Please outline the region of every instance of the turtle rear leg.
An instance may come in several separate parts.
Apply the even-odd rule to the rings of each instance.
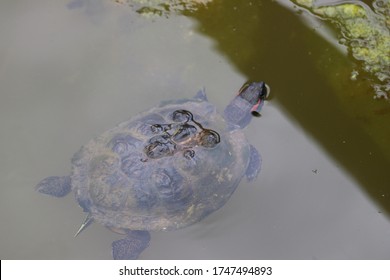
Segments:
[[[251,145],[250,146],[250,160],[248,166],[246,170],[246,176],[248,180],[249,181],[253,181],[258,175],[260,171],[261,167],[261,161],[262,163],[261,157],[259,153],[256,148]]]
[[[150,238],[150,234],[148,231],[136,230],[128,231],[127,236],[123,239],[117,240],[112,243],[112,248],[113,258],[116,260],[128,260],[137,259],[141,252],[149,246]]]
[[[36,185],[36,190],[41,193],[57,197],[62,197],[68,194],[71,190],[71,180],[70,176],[52,176],[44,179]]]

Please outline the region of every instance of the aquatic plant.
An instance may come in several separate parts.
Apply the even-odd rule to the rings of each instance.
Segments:
[[[379,0],[373,1],[372,8],[360,2],[353,3],[351,2],[327,6],[316,6],[314,0],[291,0],[301,7],[306,9],[315,15],[325,20],[330,20],[339,29],[340,33],[339,42],[347,47],[348,51],[357,62],[359,69],[350,74],[352,79],[357,79],[359,74],[362,72],[366,73],[367,78],[371,79],[371,83],[375,91],[375,97],[389,99],[390,85],[390,0]]]
[[[212,0],[114,0],[114,2],[121,4],[126,4],[133,7],[137,12],[143,15],[148,16],[152,16],[156,15],[161,16],[168,16],[170,12],[189,11],[195,11],[199,5],[204,4]]]

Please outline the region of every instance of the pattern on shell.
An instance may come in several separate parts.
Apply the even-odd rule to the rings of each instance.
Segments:
[[[139,230],[173,230],[193,224],[224,205],[236,188],[244,174],[249,162],[250,147],[245,137],[240,129],[231,129],[217,112],[215,106],[203,100],[185,100],[177,102],[167,103],[143,113],[107,131],[97,138],[93,139],[76,153],[72,160],[72,186],[79,204],[83,207],[85,212],[90,212],[95,221],[112,228]]]

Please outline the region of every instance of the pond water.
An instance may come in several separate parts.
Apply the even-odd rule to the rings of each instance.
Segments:
[[[199,223],[179,231],[152,233],[151,245],[141,255],[141,259],[390,259],[390,192],[389,153],[381,143],[387,139],[371,129],[388,130],[389,118],[387,101],[373,101],[369,87],[346,78],[355,67],[335,43],[325,39],[320,33],[328,28],[323,22],[315,21],[308,26],[309,13],[297,11],[289,1],[213,1],[205,8],[185,15],[151,16],[141,15],[128,6],[107,0],[52,1],[34,0],[0,2],[0,140],[0,259],[111,259],[111,242],[121,236],[97,224],[92,225],[76,238],[73,237],[85,216],[71,194],[60,200],[39,194],[33,188],[42,179],[50,175],[67,175],[70,171],[70,158],[83,144],[116,124],[158,104],[161,100],[191,97],[204,86],[210,100],[221,112],[243,83],[249,80],[264,80],[271,88],[272,98],[264,105],[261,118],[253,120],[245,131],[249,140],[261,153],[263,162],[260,176],[250,184],[244,180],[225,206]],[[363,108],[384,108],[383,113],[368,117],[354,114]],[[350,93],[363,87],[367,93],[364,99],[357,100]]]

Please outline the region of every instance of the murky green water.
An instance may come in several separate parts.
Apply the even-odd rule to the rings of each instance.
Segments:
[[[263,162],[261,174],[255,183],[243,182],[226,206],[200,223],[180,231],[164,233],[153,233],[151,246],[141,255],[146,259],[331,259],[390,258],[390,175],[388,171],[390,160],[389,136],[390,110],[388,101],[375,98],[367,79],[351,80],[351,73],[358,65],[320,34],[327,27],[323,21],[307,24],[308,12],[297,12],[289,1],[214,1],[197,11],[182,16],[171,14],[167,17],[144,17],[128,7],[107,0],[85,1],[69,6],[69,2],[25,1],[1,2],[0,7],[0,126],[1,130],[0,163],[0,258],[5,259],[110,259],[110,243],[119,236],[96,224],[76,238],[72,238],[84,216],[71,195],[61,200],[39,195],[32,189],[39,180],[50,175],[66,175],[70,170],[70,157],[88,140],[116,124],[166,99],[189,97],[205,85],[209,99],[221,111],[246,80],[263,80],[270,84],[272,97],[263,109],[262,116],[246,129],[247,136],[262,155]]]
[[[237,1],[214,1],[201,13],[193,16],[200,23],[196,30],[216,40],[216,48],[230,60],[237,69],[251,80],[263,79],[271,84],[275,100],[280,105],[310,134],[355,178],[360,182],[365,190],[388,211],[390,210],[390,177],[386,171],[390,165],[390,135],[387,130],[390,123],[390,103],[386,100],[376,100],[374,91],[369,84],[369,80],[362,78],[355,81],[351,78],[352,72],[359,67],[352,59],[343,55],[340,51],[323,39],[317,31],[318,27],[308,27],[302,24],[300,17],[275,3],[267,1],[256,1],[244,3]],[[280,17],[283,21],[274,20]]]

